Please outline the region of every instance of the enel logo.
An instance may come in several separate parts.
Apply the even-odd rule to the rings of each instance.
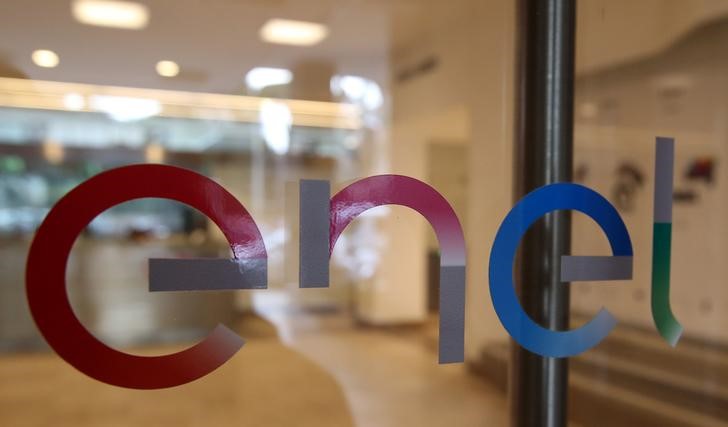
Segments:
[[[91,220],[108,208],[133,199],[155,197],[182,202],[203,212],[222,230],[232,249],[234,259],[151,259],[149,265],[150,291],[179,291],[223,289],[265,289],[267,285],[267,252],[256,223],[242,204],[217,183],[192,171],[164,165],[134,165],[104,172],[77,186],[53,207],[37,231],[28,256],[26,276],[27,296],[32,314],[44,338],[63,359],[87,375],[108,384],[137,389],[156,389],[181,385],[204,376],[228,361],[244,344],[244,340],[220,324],[203,341],[183,351],[163,356],[145,357],[120,352],[97,340],[75,317],[67,297],[65,279],[67,259],[74,241]],[[329,286],[329,258],[337,240],[348,224],[364,211],[380,205],[402,205],[413,209],[426,218],[434,229],[440,245],[440,363],[455,363],[464,361],[465,241],[460,223],[449,203],[432,187],[411,177],[384,174],[359,180],[331,197],[328,181],[302,181],[300,185],[300,287],[305,288]],[[519,201],[504,219],[496,235],[490,255],[489,278],[492,303],[503,326],[521,346],[540,355],[550,357],[569,357],[590,349],[606,337],[617,321],[605,308],[584,326],[568,331],[552,331],[534,322],[521,307],[513,283],[513,264],[519,243],[526,230],[543,215],[558,210],[577,210],[591,217],[603,230],[611,246],[612,256],[562,256],[561,277],[564,282],[587,280],[624,280],[632,278],[632,247],[628,231],[617,210],[605,198],[587,187],[570,183],[558,183],[538,188]],[[652,303],[653,319],[661,335],[674,347],[682,331],[669,306],[669,286],[674,140],[666,138],[656,138]]]

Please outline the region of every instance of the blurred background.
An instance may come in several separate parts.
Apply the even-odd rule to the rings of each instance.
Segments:
[[[488,292],[487,261],[494,234],[513,203],[516,3],[506,0],[312,0],[144,0],[25,0],[0,6],[0,424],[6,426],[250,425],[295,426],[508,425],[508,337],[495,315]],[[616,331],[598,347],[570,361],[569,417],[572,425],[728,425],[728,262],[728,190],[723,166],[728,157],[728,3],[721,0],[578,0],[575,111],[574,179],[599,191],[618,208],[630,231],[635,251],[635,279],[621,284],[579,283],[571,293],[572,327],[581,325],[604,305],[621,321]],[[94,335],[112,347],[136,354],[165,354],[191,345],[222,322],[247,339],[247,344],[230,362],[201,380],[173,389],[141,392],[104,385],[77,372],[48,348],[29,315],[24,290],[25,259],[34,233],[53,204],[74,186],[104,170],[135,163],[163,163],[192,169],[219,182],[246,206],[262,231],[269,257],[267,291],[148,293],[147,258],[228,257],[231,251],[216,226],[192,207],[150,198],[124,203],[98,216],[77,240],[68,263],[67,287],[76,315]],[[439,257],[436,239],[425,219],[402,207],[378,207],[355,220],[339,241],[332,256],[330,289],[298,289],[298,179],[330,179],[334,192],[357,179],[381,173],[406,174],[431,184],[450,201],[464,227],[468,252],[465,365],[437,365],[437,298]],[[686,330],[676,350],[666,345],[653,328],[650,307],[653,146],[657,134],[676,137],[672,281],[672,308]],[[608,255],[609,247],[596,223],[574,214],[572,254]]]

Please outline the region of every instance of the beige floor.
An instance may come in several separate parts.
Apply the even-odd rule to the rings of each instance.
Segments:
[[[372,331],[357,333],[342,333],[338,335],[325,337],[312,335],[296,338],[292,346],[311,359],[323,364],[326,370],[332,373],[343,389],[352,411],[357,426],[415,426],[425,427],[448,426],[506,426],[506,400],[499,392],[467,373],[462,365],[437,366],[435,353],[425,352],[418,343]]]
[[[301,353],[333,375],[344,391],[357,426],[368,427],[408,426],[433,427],[507,426],[507,404],[505,396],[491,385],[469,374],[463,364],[438,365],[436,352],[437,324],[433,318],[425,328],[403,329],[355,328],[348,317],[336,315],[313,316],[305,313],[294,314],[272,310],[264,314],[277,328],[286,344]]]
[[[0,425],[5,426],[296,426],[353,426],[349,409],[338,384],[328,375],[312,363],[274,340],[267,339],[250,343],[231,361],[210,375],[198,381],[173,389],[149,391],[128,390],[105,385],[85,377],[54,356],[45,355],[0,358]]]
[[[247,340],[246,347],[224,366],[199,381],[169,390],[153,391],[126,390],[102,384],[83,376],[52,353],[39,351],[43,343],[29,315],[24,293],[23,266],[28,241],[0,247],[0,270],[3,278],[0,287],[0,352],[0,390],[0,427],[33,426],[301,426],[364,427],[409,426],[504,426],[506,407],[504,396],[465,372],[462,365],[439,366],[436,361],[436,322],[425,328],[398,331],[355,327],[346,312],[315,313],[295,309],[288,304],[302,304],[303,292],[270,290],[255,294],[255,308],[270,321],[253,316],[231,325]],[[154,342],[188,336],[177,331],[208,330],[216,322],[234,319],[230,293],[194,293],[148,294],[146,279],[146,258],[165,255],[171,250],[165,246],[88,241],[74,249],[77,256],[69,263],[70,290],[80,303],[73,306],[86,326],[112,344]],[[347,306],[347,293],[328,288],[322,295],[339,308]],[[128,351],[162,353],[172,350],[136,348]],[[29,353],[16,353],[21,349],[35,349]]]
[[[505,425],[505,400],[498,392],[466,373],[461,365],[438,366],[434,351],[420,332],[398,333],[376,329],[354,328],[338,315],[279,314],[271,316],[284,336],[284,343],[271,334],[259,333],[260,327],[243,327],[241,333],[249,339],[246,347],[227,364],[204,379],[174,389],[154,391],[125,390],[99,383],[80,374],[52,353],[0,356],[0,426],[334,426],[494,426]],[[153,349],[157,353],[169,350]]]

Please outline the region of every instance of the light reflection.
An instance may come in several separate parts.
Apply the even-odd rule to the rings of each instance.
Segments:
[[[162,110],[159,101],[153,99],[139,98],[120,96],[92,95],[90,99],[90,105],[92,109],[105,113],[114,120],[121,122],[127,122],[145,119],[159,114]]]
[[[77,93],[69,93],[64,96],[63,101],[64,106],[69,110],[74,111],[79,111],[84,109],[86,105],[86,101],[84,97]]]
[[[65,155],[63,146],[58,142],[54,140],[46,140],[42,146],[42,150],[44,158],[50,163],[54,165],[60,164],[64,159]]]
[[[290,70],[281,68],[263,67],[255,67],[246,74],[245,81],[248,88],[254,91],[260,91],[265,88],[271,86],[283,85],[291,83],[293,79],[293,75]]]
[[[362,77],[350,75],[335,75],[330,82],[330,88],[333,95],[363,106],[366,110],[375,110],[379,108],[383,105],[383,95],[380,87],[376,82]]]
[[[290,110],[286,104],[270,100],[264,100],[261,106],[260,119],[261,129],[261,133],[268,147],[275,153],[279,155],[286,154],[290,147],[290,133],[292,122],[292,115]]]
[[[163,146],[157,143],[151,143],[146,147],[145,152],[145,158],[147,163],[163,163],[165,158],[165,151]]]

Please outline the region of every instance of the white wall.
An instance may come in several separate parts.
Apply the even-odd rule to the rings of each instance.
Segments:
[[[725,325],[728,320],[728,289],[725,285],[728,269],[725,259],[728,249],[728,200],[726,167],[728,161],[728,19],[697,31],[663,53],[633,64],[581,77],[577,85],[577,110],[583,113],[577,116],[575,164],[588,166],[589,170],[585,183],[611,199],[619,165],[628,162],[640,168],[647,179],[636,195],[634,210],[621,213],[631,233],[635,254],[635,280],[620,283],[577,284],[572,291],[572,307],[591,314],[605,305],[619,320],[653,328],[650,306],[654,155],[654,138],[659,135],[676,137],[675,188],[693,191],[698,196],[694,203],[674,203],[673,226],[671,300],[674,313],[685,329],[683,334],[728,343]],[[574,250],[581,254],[608,254],[608,248],[602,233],[588,220],[581,216],[574,223]],[[686,180],[685,174],[690,162],[701,157],[712,157],[716,164],[715,181],[711,184]],[[591,114],[583,115],[585,103],[592,105]]]
[[[429,56],[437,57],[439,65],[434,72],[393,85],[394,122],[393,127],[393,171],[406,170],[421,180],[427,176],[424,155],[428,143],[442,140],[467,142],[470,146],[470,158],[467,164],[450,166],[469,169],[468,209],[465,229],[468,254],[466,325],[466,351],[469,358],[475,357],[483,344],[506,336],[496,317],[490,301],[487,278],[487,259],[495,230],[511,203],[512,145],[512,95],[514,16],[512,1],[482,1],[451,4],[433,4],[432,16],[449,13],[439,8],[464,7],[466,11],[460,11],[460,20],[440,26],[435,22],[423,44],[410,48],[405,56],[393,60],[393,68],[406,67]],[[409,281],[413,290],[425,291],[425,251],[421,250],[412,254],[411,266],[415,266],[416,275],[400,270],[402,280]],[[424,220],[411,225],[406,244],[410,251],[424,242]],[[419,312],[424,316],[424,298]]]
[[[447,15],[447,8],[468,8],[456,21],[442,19],[448,24],[440,26],[433,22],[428,36],[393,60],[394,71],[433,55],[440,61],[434,72],[392,86],[394,111],[392,171],[423,178],[424,146],[434,139],[464,140],[470,144],[470,164],[452,167],[467,167],[469,171],[468,221],[465,225],[468,250],[466,350],[468,359],[477,357],[480,348],[492,341],[505,339],[506,335],[493,310],[488,289],[487,270],[490,247],[498,226],[512,205],[512,151],[514,96],[513,92],[515,20],[514,1],[490,1],[432,4],[432,16]],[[713,21],[728,12],[728,2],[711,0],[687,2],[676,0],[592,0],[579,2],[577,72],[582,76],[602,70],[639,64],[642,59],[658,57],[697,27]],[[651,139],[661,130],[670,131],[670,119],[666,117],[660,125],[634,129],[630,123],[604,128],[577,127],[577,162],[590,158],[600,166],[593,168],[595,175],[609,173],[619,157],[647,159]],[[577,285],[574,291],[574,308],[590,313],[604,305],[612,307],[620,319],[645,322],[649,321],[649,307],[645,312],[644,301],[633,303],[636,298],[649,298],[649,291],[641,297],[638,291],[649,281],[644,258],[648,254],[651,225],[628,217],[638,257],[635,286],[622,291],[610,285]],[[611,85],[608,90],[598,90],[603,81],[577,88],[579,94],[631,93],[631,98],[623,103],[622,117],[656,114],[654,105],[639,104],[650,84],[644,81],[628,86]],[[410,252],[395,277],[414,293],[416,304],[424,304],[424,254]],[[575,251],[603,250],[603,243],[596,227],[578,217],[575,222]],[[421,221],[395,228],[410,249],[420,247],[425,224]],[[710,317],[700,321],[676,307],[688,327],[694,321],[694,330],[719,332],[718,309],[714,308]],[[688,280],[680,265],[685,256],[677,249],[674,256],[674,281]],[[406,310],[414,319],[424,314],[424,305],[420,309],[408,303]],[[693,134],[684,128],[672,133],[682,139]],[[391,317],[400,308],[396,303],[386,307]],[[687,295],[683,298],[695,307],[697,295]],[[605,192],[603,182],[595,178],[594,186]],[[724,152],[724,147],[715,145],[711,153]],[[726,276],[721,269],[712,280]],[[694,250],[695,245],[683,244],[685,250]],[[696,263],[689,271],[699,270],[701,263]],[[676,242],[684,239],[676,229]],[[711,251],[723,250],[713,245]],[[635,141],[646,141],[646,147]]]
[[[663,52],[683,36],[702,25],[728,14],[728,2],[720,0],[582,0],[577,2],[578,23],[577,54],[577,71],[581,74],[589,73],[646,58]]]

